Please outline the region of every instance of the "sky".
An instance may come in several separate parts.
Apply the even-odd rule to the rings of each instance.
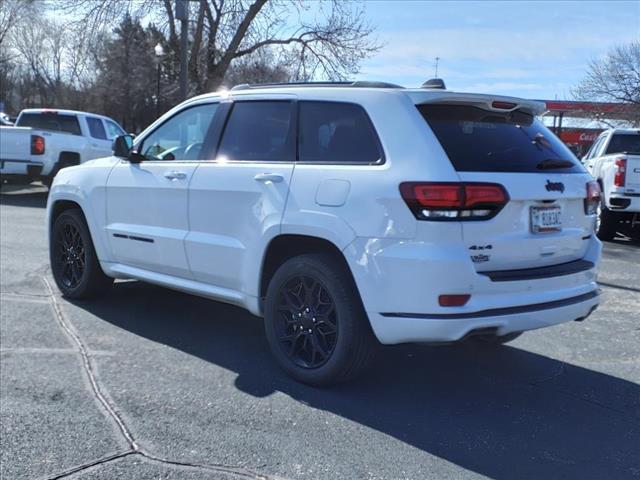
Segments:
[[[375,28],[378,39],[384,46],[375,56],[362,63],[357,79],[373,79],[417,87],[435,74],[435,58],[439,57],[438,76],[444,79],[448,88],[452,90],[510,95],[539,99],[572,99],[570,89],[582,79],[590,60],[602,58],[614,46],[640,39],[640,1],[590,1],[568,2],[518,1],[455,2],[371,0],[365,3],[367,17]]]

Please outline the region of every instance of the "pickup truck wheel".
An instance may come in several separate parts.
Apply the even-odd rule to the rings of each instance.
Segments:
[[[607,241],[612,239],[616,236],[617,220],[615,214],[608,209],[604,204],[604,200],[601,200],[597,210],[596,229],[596,234],[599,239]]]
[[[55,219],[50,240],[50,258],[52,271],[56,284],[64,296],[76,299],[84,299],[98,296],[108,291],[114,280],[105,275],[100,266],[85,219],[79,209],[71,209],[63,212]]]
[[[314,385],[327,385],[352,379],[362,372],[372,358],[376,342],[354,282],[345,268],[334,256],[327,254],[306,254],[289,259],[276,272],[268,286],[265,304],[265,329],[269,345],[280,367],[293,378],[303,383]]]

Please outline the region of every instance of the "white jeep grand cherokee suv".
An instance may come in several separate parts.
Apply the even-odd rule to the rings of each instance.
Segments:
[[[105,292],[114,278],[138,279],[244,307],[264,319],[268,342],[279,365],[294,378],[310,384],[326,384],[352,378],[367,364],[377,343],[450,342],[469,337],[500,344],[518,336],[521,332],[587,317],[600,302],[595,276],[602,243],[593,235],[599,188],[568,149],[534,117],[545,105],[523,99],[451,92],[441,88],[407,89],[371,81],[348,84],[328,84],[241,86],[226,92],[192,98],[165,114],[134,140],[124,135],[114,142],[114,156],[63,169],[56,177],[47,203],[52,271],[61,292],[69,298],[84,298]]]

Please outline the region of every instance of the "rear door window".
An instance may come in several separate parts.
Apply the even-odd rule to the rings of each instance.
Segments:
[[[640,133],[635,134],[614,134],[611,139],[607,148],[606,154],[625,153],[637,155],[640,155]]]
[[[106,132],[103,124],[101,119],[93,117],[86,117],[86,119],[89,129],[91,137],[98,139],[106,140],[107,138]]]
[[[363,108],[356,104],[333,102],[305,101],[300,103],[299,136],[299,161],[304,162],[331,163],[345,163],[372,164],[380,162],[383,157],[379,141],[372,124]]]
[[[433,131],[457,171],[484,172],[507,172],[584,173],[585,170],[570,150],[538,120],[526,113],[517,110],[509,113],[500,113],[481,109],[477,107],[465,105],[424,104],[417,107]]]
[[[292,101],[240,101],[235,102],[223,134],[218,153],[218,157],[228,160],[257,161],[294,161],[295,155],[295,130],[292,120]]]
[[[55,112],[44,112],[42,113],[25,113],[20,116],[18,126],[22,126],[31,127],[35,129],[53,131],[67,133],[75,135],[82,135],[79,123],[77,118],[75,115],[63,114],[59,114]]]

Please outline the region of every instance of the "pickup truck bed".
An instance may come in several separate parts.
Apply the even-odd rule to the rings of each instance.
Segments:
[[[0,127],[0,173],[4,178],[10,176],[15,179],[20,178],[26,180],[30,178],[35,178],[40,177],[44,164],[48,160],[42,157],[44,151],[36,152],[34,149],[36,141],[41,148],[44,144],[44,140],[42,136],[35,134],[31,128],[25,127]]]
[[[124,133],[121,127],[110,118],[93,114],[66,110],[34,109],[22,110],[14,127],[0,127],[0,173],[3,181],[29,183],[34,180],[41,180],[48,186],[61,168],[78,164],[86,161],[111,155],[111,144],[113,138]],[[38,138],[38,144],[33,142]],[[41,148],[34,150],[34,146]]]

